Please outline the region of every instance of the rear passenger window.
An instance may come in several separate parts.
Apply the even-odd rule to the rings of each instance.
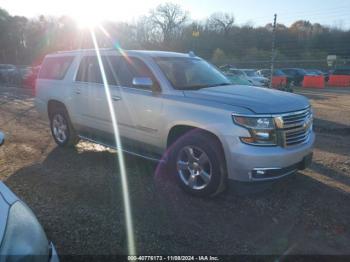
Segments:
[[[63,57],[50,57],[45,59],[41,68],[38,78],[43,79],[47,79],[60,80],[64,78],[67,71],[69,67],[72,62],[74,57],[70,56],[67,56]]]
[[[100,67],[96,56],[87,56],[82,58],[76,77],[76,81],[95,83],[103,84],[102,76]],[[116,84],[114,77],[109,67],[105,57],[102,57],[102,59],[103,65],[107,80],[109,84],[114,85]]]

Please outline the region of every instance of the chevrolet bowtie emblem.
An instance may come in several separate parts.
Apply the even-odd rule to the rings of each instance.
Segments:
[[[283,129],[284,123],[283,118],[279,116],[274,118],[276,127],[281,129],[282,127]]]

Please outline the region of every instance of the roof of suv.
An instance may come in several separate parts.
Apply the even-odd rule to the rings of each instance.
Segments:
[[[103,54],[120,54],[144,56],[157,57],[187,57],[194,56],[187,53],[182,53],[163,51],[159,51],[137,50],[120,50],[109,48],[101,48],[100,51]],[[92,55],[96,53],[95,49],[81,49],[77,50],[61,51],[47,55],[50,56],[54,56],[69,55],[86,54],[90,54]]]

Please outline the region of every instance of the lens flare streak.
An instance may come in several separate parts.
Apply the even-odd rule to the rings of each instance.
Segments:
[[[136,250],[134,238],[134,234],[133,225],[129,195],[128,184],[127,180],[125,164],[123,154],[121,141],[118,128],[117,119],[113,106],[110,90],[104,68],[100,52],[96,38],[94,30],[90,28],[91,35],[99,65],[102,77],[104,87],[106,95],[112,123],[116,144],[117,151],[118,155],[118,160],[121,178],[122,186],[122,190],[124,206],[125,213],[126,227],[127,235],[128,251],[129,255],[136,255]]]

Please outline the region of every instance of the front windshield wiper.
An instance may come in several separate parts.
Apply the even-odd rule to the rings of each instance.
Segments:
[[[191,86],[187,86],[180,88],[183,90],[198,90],[203,88],[207,88],[219,86],[228,85],[233,85],[230,83],[225,82],[216,84],[195,85]]]
[[[232,83],[222,82],[224,83],[220,83],[208,86],[208,87],[212,87],[221,86],[232,85]]]
[[[203,88],[207,88],[211,86],[209,85],[205,84],[207,85],[199,85],[185,86],[180,88],[183,90],[197,90]]]

